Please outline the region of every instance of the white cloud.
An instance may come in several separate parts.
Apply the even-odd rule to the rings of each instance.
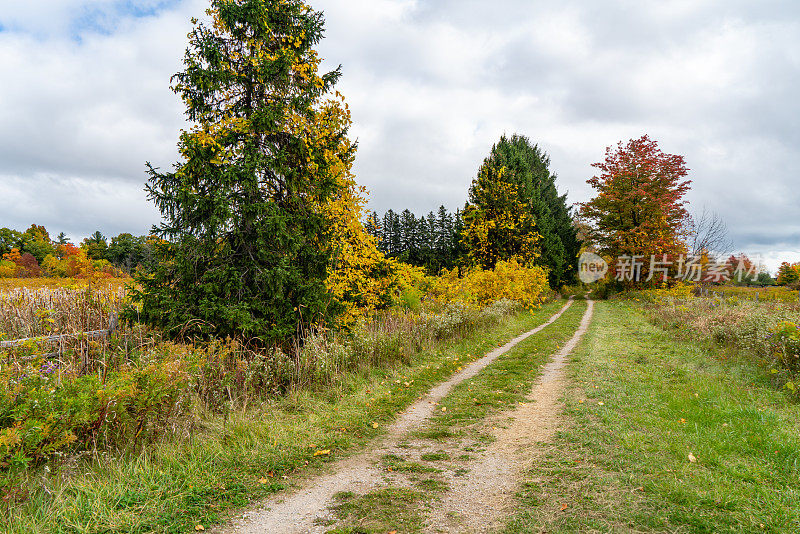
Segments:
[[[549,152],[562,189],[569,190],[571,201],[585,201],[591,193],[585,182],[607,146],[648,132],[666,151],[683,154],[692,170],[694,206],[717,210],[728,222],[738,247],[749,250],[800,250],[800,236],[795,225],[797,201],[796,171],[800,163],[797,92],[800,81],[800,7],[776,0],[757,6],[745,1],[619,1],[602,3],[574,0],[559,3],[518,0],[317,0],[313,7],[326,11],[327,33],[320,50],[329,69],[341,63],[345,71],[340,87],[352,107],[360,149],[355,170],[372,192],[372,207],[427,211],[443,203],[452,209],[463,204],[470,181],[492,144],[504,133],[523,132]],[[170,75],[179,69],[190,16],[203,14],[206,0],[137,3],[145,10],[158,7],[156,15],[133,17],[112,0],[43,0],[33,3],[0,1],[0,80],[0,200],[0,225],[27,226],[59,196],[69,195],[76,207],[59,210],[57,216],[76,221],[74,232],[137,230],[153,222],[154,213],[141,191],[146,159],[164,167],[174,161],[177,135],[183,124],[181,103],[168,89]],[[74,33],[82,14],[91,13],[102,31]],[[43,188],[35,196],[25,184]],[[23,211],[20,202],[37,206]]]

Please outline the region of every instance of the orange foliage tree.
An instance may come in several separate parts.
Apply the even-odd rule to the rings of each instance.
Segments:
[[[649,260],[651,255],[674,257],[686,252],[686,240],[690,220],[684,197],[689,190],[691,182],[683,179],[689,174],[683,156],[663,153],[655,142],[645,135],[626,144],[619,143],[616,148],[607,148],[605,161],[592,165],[602,172],[587,182],[598,192],[596,196],[588,202],[581,204],[581,215],[591,225],[590,237],[600,253],[615,258],[623,256],[641,256]]]
[[[798,284],[800,281],[800,263],[795,263],[791,264],[788,262],[783,262],[779,268],[777,280],[778,285],[782,285],[786,286]]]

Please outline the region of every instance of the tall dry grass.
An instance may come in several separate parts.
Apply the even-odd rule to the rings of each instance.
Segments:
[[[503,300],[484,308],[461,303],[441,304],[427,302],[419,312],[398,308],[383,311],[347,332],[317,331],[310,334],[292,350],[266,349],[229,339],[180,343],[164,340],[158,332],[139,325],[121,324],[111,335],[90,339],[76,335],[55,341],[43,338],[13,349],[0,349],[0,466],[19,457],[42,460],[64,451],[73,452],[91,443],[93,447],[128,443],[130,437],[155,436],[167,425],[206,411],[225,413],[300,389],[323,389],[338,385],[346,374],[375,368],[390,369],[410,364],[416,355],[441,341],[461,338],[478,329],[494,325],[519,309],[515,302]],[[104,287],[16,288],[0,292],[0,325],[6,339],[57,335],[106,329],[126,301],[126,289],[109,285]],[[45,436],[35,435],[37,427],[49,429]],[[47,421],[59,421],[58,425],[48,425]],[[16,465],[26,466],[27,459]]]

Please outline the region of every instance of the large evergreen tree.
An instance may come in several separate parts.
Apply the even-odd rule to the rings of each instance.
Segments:
[[[464,214],[465,227],[463,238],[471,262],[485,269],[493,269],[497,262],[515,258],[524,264],[532,264],[541,253],[540,236],[536,231],[535,220],[524,200],[521,189],[517,185],[499,156],[493,153],[484,162],[470,188],[469,201]]]
[[[299,0],[212,0],[209,11],[211,25],[195,22],[184,61],[185,69],[173,77],[173,88],[186,104],[186,114],[194,126],[180,136],[179,147],[182,159],[171,172],[162,172],[148,165],[150,177],[147,191],[162,213],[163,223],[153,230],[166,241],[160,247],[162,262],[151,274],[138,278],[142,288],[136,295],[142,304],[141,319],[176,334],[241,336],[267,343],[280,342],[298,334],[301,324],[322,322],[337,310],[324,283],[334,253],[328,218],[322,205],[338,195],[343,184],[336,174],[353,159],[354,147],[346,138],[349,118],[338,98],[328,98],[341,72],[318,74],[320,59],[313,48],[323,36],[323,17]]]
[[[577,272],[577,259],[580,249],[577,233],[573,225],[571,210],[566,201],[566,195],[559,195],[556,185],[556,176],[550,170],[550,158],[538,145],[532,144],[527,137],[515,134],[510,137],[504,135],[492,149],[490,160],[493,165],[504,168],[504,179],[516,186],[520,198],[535,222],[536,231],[541,237],[539,244],[541,252],[534,263],[548,269],[550,286],[556,289],[564,284],[573,282]]]

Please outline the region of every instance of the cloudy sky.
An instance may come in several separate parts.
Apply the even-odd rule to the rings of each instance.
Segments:
[[[464,203],[468,186],[489,147],[504,133],[524,133],[549,153],[561,187],[575,203],[592,195],[585,183],[608,145],[647,133],[667,152],[685,155],[693,179],[692,210],[715,210],[727,221],[736,249],[800,260],[800,1],[698,0],[535,1],[515,0],[315,0],[312,5],[326,13],[327,33],[320,50],[330,68],[342,63],[344,75],[339,88],[350,101],[360,147],[355,173],[371,192],[371,208],[426,212],[442,204],[453,210]],[[202,15],[208,0],[0,0],[0,225],[23,229],[35,222],[78,239],[98,229],[109,236],[123,232],[146,233],[159,216],[142,193],[145,161],[166,167],[176,160],[176,136],[183,125],[182,105],[169,89],[169,77],[180,68],[190,17]]]

